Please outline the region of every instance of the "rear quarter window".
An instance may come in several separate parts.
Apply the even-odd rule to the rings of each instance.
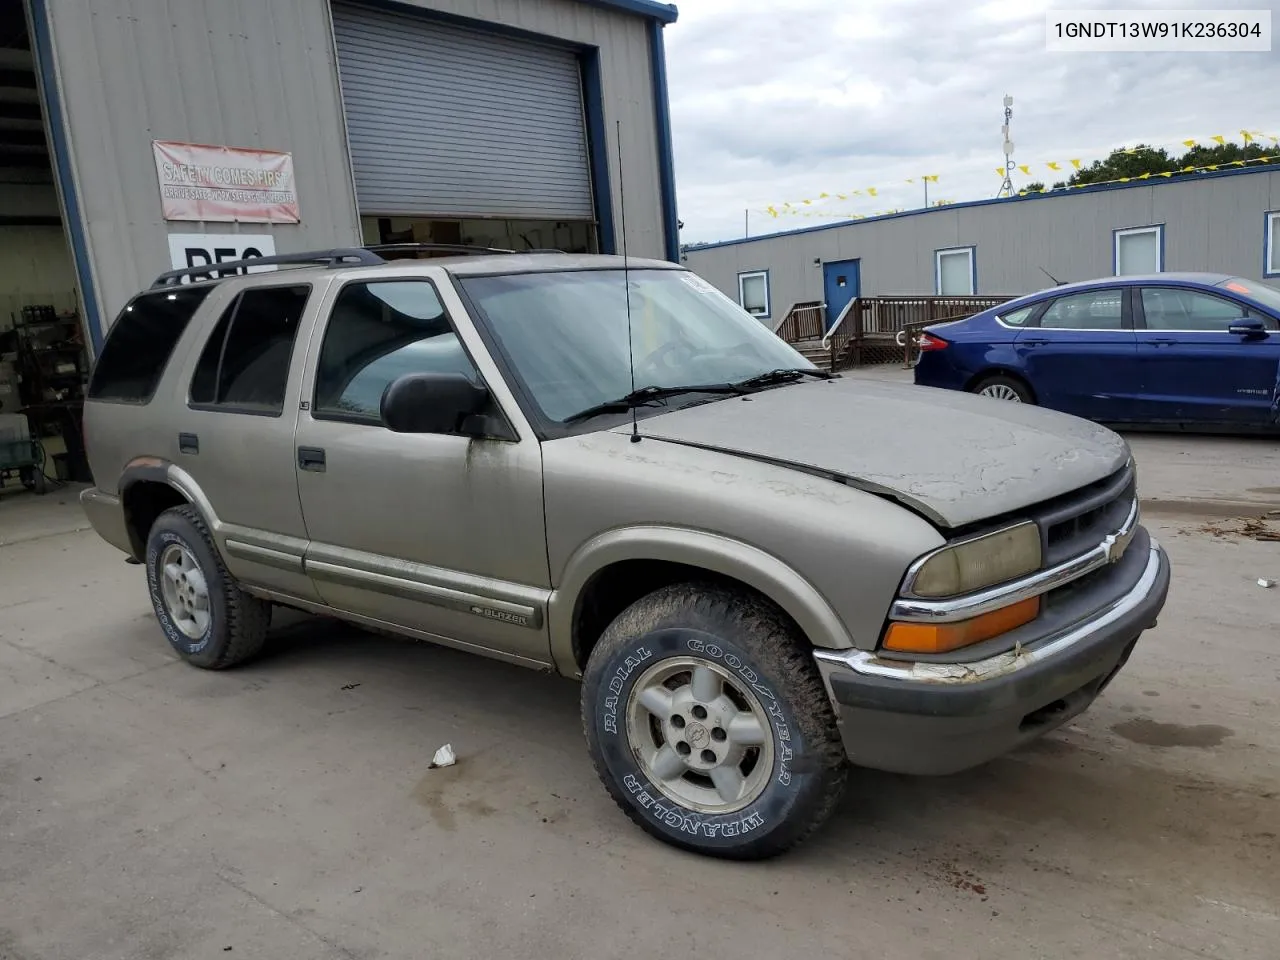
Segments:
[[[88,392],[89,399],[145,403],[151,399],[172,353],[190,320],[213,287],[173,288],[138,296],[123,309],[111,327],[92,374]]]

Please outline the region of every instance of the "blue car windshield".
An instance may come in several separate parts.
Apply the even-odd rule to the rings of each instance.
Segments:
[[[1225,290],[1249,297],[1275,313],[1280,313],[1280,291],[1270,286],[1261,283],[1240,278],[1232,278],[1218,285]]]

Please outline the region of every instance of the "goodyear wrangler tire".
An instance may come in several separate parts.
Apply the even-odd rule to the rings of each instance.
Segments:
[[[722,858],[759,859],[783,853],[815,831],[831,813],[843,790],[848,767],[834,713],[805,640],[787,618],[765,600],[716,585],[678,584],[655,592],[631,605],[609,626],[589,657],[582,690],[583,726],[596,770],[615,801],[645,831],[677,847]]]
[[[192,506],[181,506],[164,511],[152,526],[148,536],[145,564],[149,591],[157,619],[172,648],[188,663],[206,669],[220,669],[237,664],[257,653],[263,645],[270,622],[271,604],[243,592],[224,566],[201,515]]]

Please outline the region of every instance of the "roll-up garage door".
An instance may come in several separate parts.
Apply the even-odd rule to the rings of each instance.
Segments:
[[[362,215],[426,216],[430,215],[572,220],[594,220],[578,57],[571,50],[458,26],[411,13],[398,13],[353,4],[333,3],[333,18],[358,204]]]

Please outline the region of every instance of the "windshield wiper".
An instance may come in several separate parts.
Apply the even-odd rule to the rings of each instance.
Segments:
[[[564,418],[561,422],[565,424],[577,423],[603,414],[625,412],[634,408],[662,402],[669,398],[690,393],[717,394],[741,394],[748,391],[743,385],[732,383],[709,383],[703,384],[664,387],[650,386],[640,388],[622,397],[600,403]]]
[[[829,372],[814,368],[778,368],[734,383],[733,386],[748,390],[781,384],[795,382],[807,376],[825,380],[833,379],[836,375]]]

